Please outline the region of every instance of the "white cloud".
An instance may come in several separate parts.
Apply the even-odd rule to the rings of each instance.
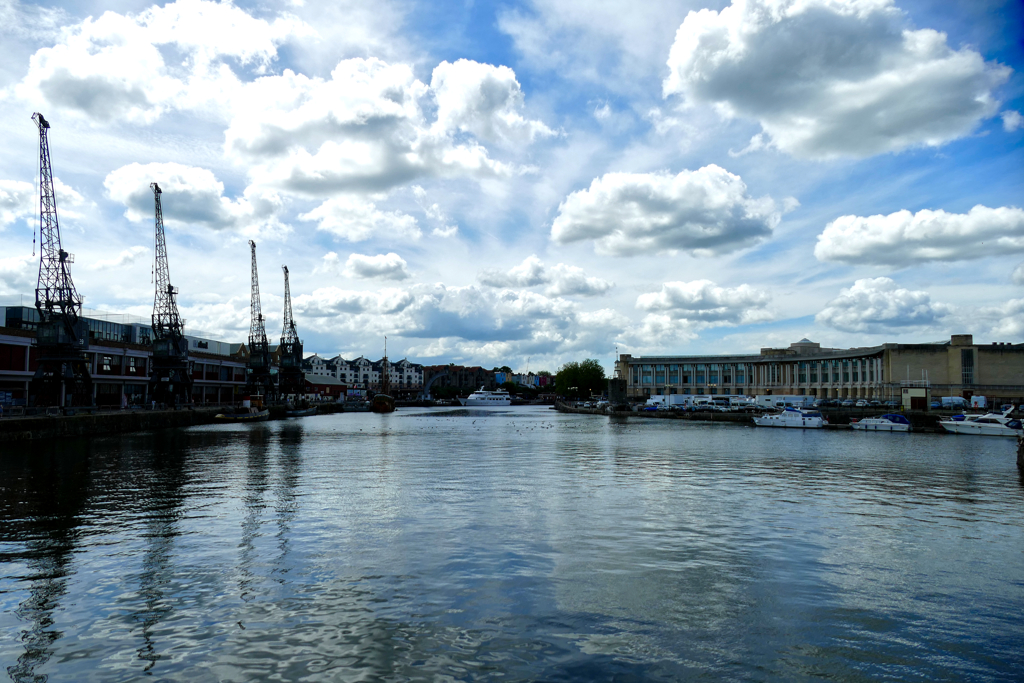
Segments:
[[[970,324],[976,324],[980,321],[985,321],[992,326],[986,331],[994,338],[1019,340],[1024,334],[1024,299],[1012,299],[1002,304],[978,308],[973,311],[969,319],[964,322]]]
[[[859,333],[883,333],[903,329],[924,329],[933,328],[941,321],[952,314],[953,310],[950,306],[932,301],[928,293],[924,291],[914,291],[901,288],[889,277],[857,280],[851,288],[841,290],[839,296],[828,303],[824,309],[815,316],[817,322],[844,332]]]
[[[1024,263],[1020,263],[1014,270],[1011,275],[1011,281],[1015,284],[1020,285],[1024,285]]]
[[[550,276],[550,286],[544,291],[550,296],[567,296],[571,295],[586,296],[598,296],[603,294],[613,287],[613,283],[597,277],[588,276],[582,268],[559,263],[554,266],[548,271]]]
[[[1004,130],[1008,132],[1012,132],[1024,127],[1024,118],[1018,111],[1010,110],[1002,112],[1001,116],[1003,123]]]
[[[665,282],[660,291],[639,295],[636,304],[637,308],[653,313],[666,315],[674,320],[684,320],[694,323],[719,324],[741,324],[764,321],[773,316],[765,309],[771,299],[768,293],[744,284],[734,288],[721,287],[708,280],[698,280],[689,282]]]
[[[318,222],[319,229],[351,242],[364,241],[372,237],[403,238],[418,239],[422,234],[414,217],[395,211],[380,211],[374,203],[351,196],[345,195],[327,200],[311,211],[297,216],[301,220]]]
[[[224,184],[208,169],[173,163],[156,163],[144,164],[132,163],[109,173],[103,183],[110,198],[126,206],[125,217],[134,222],[154,222],[155,202],[150,183],[156,182],[162,191],[161,201],[165,226],[186,229],[199,224],[214,230],[263,228],[277,226],[276,215],[282,207],[282,200],[275,193],[249,188],[242,198],[233,200],[224,195]]]
[[[903,266],[931,261],[956,261],[1024,251],[1024,210],[1013,207],[989,208],[978,204],[966,214],[953,214],[940,210],[922,210],[914,214],[905,210],[886,215],[860,216],[843,216],[828,224],[819,237],[814,253],[819,260],[853,263]]]
[[[392,252],[391,253],[372,256],[352,253],[346,261],[345,272],[347,276],[364,279],[403,280],[411,276],[408,270],[406,261],[397,254]]]
[[[383,191],[419,178],[435,176],[505,177],[525,170],[493,159],[477,139],[456,139],[455,133],[467,132],[486,141],[527,142],[548,130],[544,124],[521,116],[522,94],[511,69],[460,60],[456,65],[440,64],[431,88],[415,78],[411,65],[386,63],[378,59],[351,59],[340,61],[328,79],[312,78],[286,70],[282,75],[265,77],[243,87],[235,101],[235,115],[226,133],[225,149],[241,160],[254,164],[250,174],[254,182],[312,196],[355,191]],[[436,100],[438,119],[430,125],[424,110],[432,98]]]
[[[530,255],[520,264],[506,271],[498,269],[487,269],[478,273],[477,279],[485,286],[499,288],[526,288],[547,285],[545,292],[548,296],[558,297],[571,295],[594,296],[602,295],[612,287],[613,283],[594,277],[587,276],[584,269],[560,263],[548,269],[536,255]]]
[[[1007,79],[1012,70],[994,63],[986,63],[980,53],[967,47],[955,51],[947,45],[947,35],[930,29],[905,30],[903,13],[889,0],[736,0],[720,12],[707,9],[689,13],[677,33],[668,61],[670,72],[663,85],[664,95],[681,94],[689,104],[713,104],[724,116],[756,119],[778,149],[802,157],[865,156],[917,146],[937,146],[968,134],[982,119],[993,116],[999,108],[992,91]]]
[[[313,30],[290,15],[282,15],[272,21],[258,19],[231,4],[198,0],[179,0],[161,7],[156,5],[138,14],[120,14],[110,11],[65,30],[58,44],[38,50],[31,58],[28,72],[19,88],[21,97],[84,113],[94,120],[108,121],[118,117],[150,123],[169,109],[183,109],[223,102],[240,84],[225,58],[261,72],[277,55],[277,46],[295,36],[310,36]]]
[[[97,261],[90,267],[94,270],[104,270],[112,268],[122,267],[134,263],[141,257],[151,252],[146,246],[137,245],[121,251],[115,258]]]
[[[551,230],[551,238],[559,244],[594,239],[596,252],[619,256],[665,252],[685,251],[695,256],[706,256],[728,252],[752,245],[769,236],[780,220],[781,212],[771,197],[751,198],[741,178],[715,165],[709,165],[694,171],[684,171],[674,176],[668,173],[610,173],[593,180],[589,189],[572,192],[561,204]]]
[[[366,338],[379,333],[423,342],[412,346],[408,352],[427,356],[486,357],[496,353],[530,355],[573,352],[608,353],[614,337],[628,322],[620,315],[608,309],[585,313],[573,302],[528,291],[435,285],[412,285],[409,289],[385,288],[367,292],[328,287],[294,298],[296,313],[302,315],[304,327],[346,338]]]
[[[38,269],[38,256],[24,255],[0,258],[0,295],[6,296],[24,294],[34,291]]]
[[[532,142],[535,138],[555,135],[543,122],[525,119],[521,112],[525,99],[514,72],[506,66],[494,66],[460,58],[454,63],[442,62],[433,71],[430,87],[437,104],[436,129],[445,133],[457,131],[468,132],[480,140],[493,143],[520,144]]]
[[[422,187],[417,185],[412,188],[414,196],[417,202],[428,218],[435,226],[431,232],[433,236],[444,238],[454,237],[458,232],[458,226],[451,221],[447,215],[440,207],[438,203],[430,203],[427,198],[426,190]]]
[[[35,190],[32,184],[24,181],[0,180],[0,231],[22,218],[30,218],[35,210]]]
[[[507,271],[502,271],[498,269],[489,269],[482,271],[478,274],[478,280],[485,286],[501,288],[506,287],[531,287],[547,283],[549,280],[546,274],[543,262],[535,255],[531,255],[520,264]]]
[[[693,0],[653,0],[625,5],[617,0],[532,0],[498,13],[498,28],[511,37],[524,62],[537,71],[555,72],[561,78],[584,80],[600,84],[601,88],[619,92],[643,93],[658,79],[666,51],[671,44],[674,31],[690,6],[701,6]]]

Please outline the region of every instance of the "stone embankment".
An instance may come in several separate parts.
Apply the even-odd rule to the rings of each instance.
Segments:
[[[184,427],[214,423],[214,416],[225,411],[226,407],[196,407],[191,409],[159,410],[80,411],[73,415],[61,415],[11,416],[0,418],[0,443],[22,442],[36,440],[99,436],[113,434]],[[344,407],[340,404],[324,403],[317,406],[319,414],[342,412]],[[270,420],[286,419],[286,408],[282,406],[270,406]]]

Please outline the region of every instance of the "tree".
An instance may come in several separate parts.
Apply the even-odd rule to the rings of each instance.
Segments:
[[[539,376],[546,376],[548,377],[552,376],[552,373],[546,370],[540,370],[535,373]]]
[[[555,377],[556,392],[561,395],[575,399],[585,398],[596,393],[603,393],[606,387],[605,373],[604,369],[596,359],[587,359],[580,362],[572,361],[562,366]]]

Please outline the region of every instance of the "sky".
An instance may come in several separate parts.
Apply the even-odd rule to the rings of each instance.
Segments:
[[[0,1],[0,305],[32,301],[39,264],[31,242],[38,225],[38,132],[30,116],[39,111],[51,122],[49,139],[64,249],[76,255],[71,275],[88,308],[149,318],[153,303],[154,205],[150,182],[161,185],[171,276],[188,333],[244,342],[249,330],[250,239],[256,241],[262,308],[272,343],[282,334],[283,264],[288,266],[296,324],[308,354],[380,357],[386,334],[390,358],[553,371],[567,361],[597,357],[609,370],[616,355],[751,353],[808,338],[830,348],[935,341],[966,332],[983,342],[1024,342],[1024,8],[1012,0],[587,0],[424,2],[396,0],[309,2],[36,3]]]

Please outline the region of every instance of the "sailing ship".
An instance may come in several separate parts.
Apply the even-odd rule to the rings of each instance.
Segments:
[[[385,335],[384,356],[381,363],[381,391],[374,396],[372,401],[371,408],[372,412],[379,413],[390,413],[395,411],[395,400],[390,394],[391,389],[390,384],[390,364],[387,357],[386,340]]]

